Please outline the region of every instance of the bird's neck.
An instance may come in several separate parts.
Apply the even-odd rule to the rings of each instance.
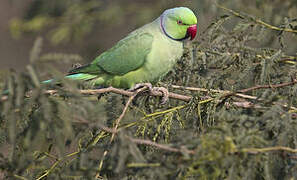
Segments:
[[[163,13],[160,17],[160,27],[162,31],[166,36],[172,40],[179,41],[183,41],[185,38],[178,39],[174,38],[168,34],[167,30],[166,32],[165,21],[164,15]]]

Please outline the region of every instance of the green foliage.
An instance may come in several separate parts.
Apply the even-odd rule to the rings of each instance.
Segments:
[[[12,19],[10,24],[11,28],[12,36],[18,38],[22,33],[27,32],[38,32],[45,29],[49,27],[53,27],[48,33],[50,37],[51,43],[58,44],[62,42],[68,42],[71,40],[80,39],[92,30],[96,21],[100,21],[103,23],[113,21],[113,24],[117,24],[117,22],[121,16],[121,10],[118,6],[114,6],[106,8],[104,8],[105,4],[101,1],[92,0],[88,1],[75,1],[75,2],[68,0],[63,1],[55,0],[50,2],[42,0],[34,1],[25,19]]]
[[[287,45],[284,37],[289,36],[296,39],[296,34],[285,32],[272,32],[246,15],[234,26],[229,27],[229,23],[239,18],[228,14],[217,18],[201,35],[199,41],[192,44],[186,44],[185,54],[173,70],[162,80],[162,84],[176,93],[192,96],[192,100],[188,103],[172,99],[165,105],[159,105],[160,98],[141,95],[129,106],[128,110],[121,122],[114,140],[110,143],[112,132],[106,128],[115,127],[115,122],[122,112],[128,98],[109,93],[105,94],[98,100],[96,96],[81,95],[78,90],[85,85],[62,79],[62,75],[52,68],[53,77],[61,80],[63,86],[53,87],[58,91],[57,95],[45,94],[47,88],[40,84],[40,73],[36,70],[52,59],[74,61],[82,60],[80,56],[54,53],[42,54],[42,40],[38,37],[31,52],[30,61],[26,72],[17,74],[11,71],[5,83],[9,93],[8,99],[0,98],[0,145],[1,149],[0,168],[6,178],[17,179],[92,179],[98,174],[103,179],[273,179],[297,179],[297,170],[296,153],[286,149],[270,150],[278,146],[297,149],[297,83],[277,88],[273,85],[296,80],[296,55],[287,55]],[[204,91],[177,89],[170,85],[190,86],[225,91]],[[276,40],[279,46],[271,49],[264,45],[272,39]],[[244,92],[241,90],[259,85],[271,85],[267,87]],[[238,91],[244,94],[244,98],[229,93]],[[139,140],[150,140],[148,144]],[[54,16],[61,16],[58,11]]]
[[[23,18],[15,18],[10,20],[10,27],[11,33],[14,38],[19,38],[25,33],[39,33],[41,32],[46,33],[52,43],[56,45],[62,43],[81,40],[88,34],[95,29],[102,29],[101,26],[107,26],[110,28],[115,27],[128,21],[124,18],[129,15],[126,11],[134,11],[138,9],[138,6],[126,6],[127,3],[122,1],[112,2],[93,0],[80,0],[76,1],[68,0],[53,0],[49,1],[45,0],[36,0],[31,3],[27,12]],[[147,9],[143,8],[142,16],[134,16],[128,20],[132,21],[141,22],[145,19],[149,21],[153,18],[154,9]]]

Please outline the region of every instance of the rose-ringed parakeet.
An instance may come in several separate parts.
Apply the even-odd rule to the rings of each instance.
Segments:
[[[130,88],[139,83],[156,82],[172,69],[177,60],[183,55],[183,40],[190,38],[192,40],[196,36],[197,28],[197,19],[194,13],[189,8],[183,7],[179,7],[177,8],[169,9],[163,12],[162,15],[152,22],[131,32],[128,36],[121,40],[113,47],[100,55],[91,63],[74,69],[70,71],[66,78],[86,81],[94,86],[111,86],[121,88]],[[42,82],[45,83],[51,82],[54,80],[49,80]]]

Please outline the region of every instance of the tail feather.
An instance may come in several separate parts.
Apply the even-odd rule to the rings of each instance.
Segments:
[[[76,74],[72,74],[65,76],[65,78],[73,80],[80,80],[85,81],[93,79],[97,77],[97,75],[88,74],[82,73],[78,73]],[[42,84],[49,84],[54,82],[56,80],[52,79],[50,79],[48,80],[42,81]]]
[[[55,79],[51,79],[47,80],[40,82],[43,84],[48,84],[53,82],[54,80]]]
[[[85,81],[93,79],[97,77],[97,75],[82,73],[79,73],[75,74],[68,75],[65,77],[73,80],[83,80]]]
[[[75,74],[72,74],[65,76],[65,78],[73,80],[79,80],[86,81],[94,79],[98,77],[97,75],[88,74],[84,73],[79,73]],[[41,83],[43,84],[58,83],[60,83],[55,81],[57,80],[53,79],[49,79],[49,80],[42,81]],[[0,95],[7,95],[9,94],[9,90],[8,89],[1,91],[0,89]]]

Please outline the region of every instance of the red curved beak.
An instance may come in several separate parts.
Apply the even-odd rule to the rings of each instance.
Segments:
[[[191,26],[187,29],[187,33],[190,38],[191,36],[190,40],[193,40],[195,38],[197,31],[197,25],[196,24]]]

